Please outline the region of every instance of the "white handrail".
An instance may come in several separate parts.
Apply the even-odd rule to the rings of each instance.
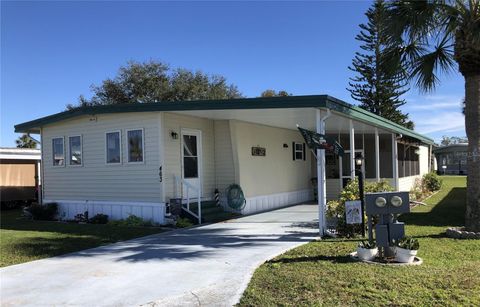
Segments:
[[[202,219],[201,208],[200,187],[195,186],[188,182],[186,180],[175,175],[175,179],[176,183],[186,187],[186,192],[185,190],[187,208],[183,208],[194,216],[197,217],[199,224],[201,224],[201,217]],[[193,213],[190,209],[190,203],[189,190],[191,189],[197,192],[197,204],[198,214]],[[177,196],[178,189],[179,188],[175,187],[175,193]],[[182,197],[179,197],[183,199],[183,194]],[[183,207],[183,203],[182,206]]]

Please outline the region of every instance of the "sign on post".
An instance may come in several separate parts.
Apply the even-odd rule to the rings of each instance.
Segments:
[[[360,200],[355,200],[353,201],[346,201],[345,203],[345,207],[346,223],[349,224],[362,224],[362,205]]]

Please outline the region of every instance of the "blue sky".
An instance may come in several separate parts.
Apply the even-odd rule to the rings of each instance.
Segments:
[[[365,21],[364,11],[371,5],[369,1],[277,2],[179,2],[73,1],[51,2],[1,1],[1,146],[14,146],[14,125],[64,110],[66,104],[76,102],[79,95],[91,96],[90,86],[115,75],[119,67],[129,60],[142,61],[152,59],[163,61],[174,67],[182,67],[223,75],[232,83],[236,84],[243,94],[250,97],[257,96],[266,88],[284,89],[296,95],[327,94],[354,103],[345,89],[352,74],[347,68],[358,46],[354,38],[358,31],[358,24]],[[414,88],[404,96],[409,101],[404,110],[409,112],[419,132],[424,133],[438,140],[443,135],[464,135],[464,120],[459,108],[464,89],[463,78],[457,72],[441,77],[442,83],[435,93],[421,94]]]

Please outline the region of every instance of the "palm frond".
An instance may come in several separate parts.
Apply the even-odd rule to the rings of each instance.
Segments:
[[[411,78],[416,80],[416,86],[420,88],[421,91],[428,92],[434,90],[436,86],[439,82],[438,73],[443,72],[447,72],[451,70],[451,68],[455,66],[454,54],[453,53],[451,41],[446,34],[445,36],[433,50],[419,56],[412,62]]]
[[[397,42],[401,40],[414,41],[419,41],[426,40],[439,25],[439,16],[442,8],[438,5],[439,0],[429,0],[407,1],[397,0],[391,2],[388,6],[389,13],[387,18],[388,20],[387,31],[392,39]]]

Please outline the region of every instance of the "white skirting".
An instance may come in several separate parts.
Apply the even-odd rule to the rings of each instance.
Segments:
[[[88,211],[89,217],[93,217],[95,215],[100,213],[108,215],[110,220],[126,219],[130,215],[134,215],[142,218],[146,220],[150,220],[159,224],[165,224],[165,203],[129,202],[102,201],[88,200],[52,200],[44,199],[43,202],[48,203],[54,202],[58,204],[59,208],[59,217],[62,219],[74,219],[75,215]]]
[[[298,191],[279,193],[275,194],[263,195],[252,197],[246,197],[246,204],[244,208],[241,212],[243,214],[252,214],[254,213],[272,210],[291,205],[309,201],[313,199],[313,193],[311,189],[307,189]]]

